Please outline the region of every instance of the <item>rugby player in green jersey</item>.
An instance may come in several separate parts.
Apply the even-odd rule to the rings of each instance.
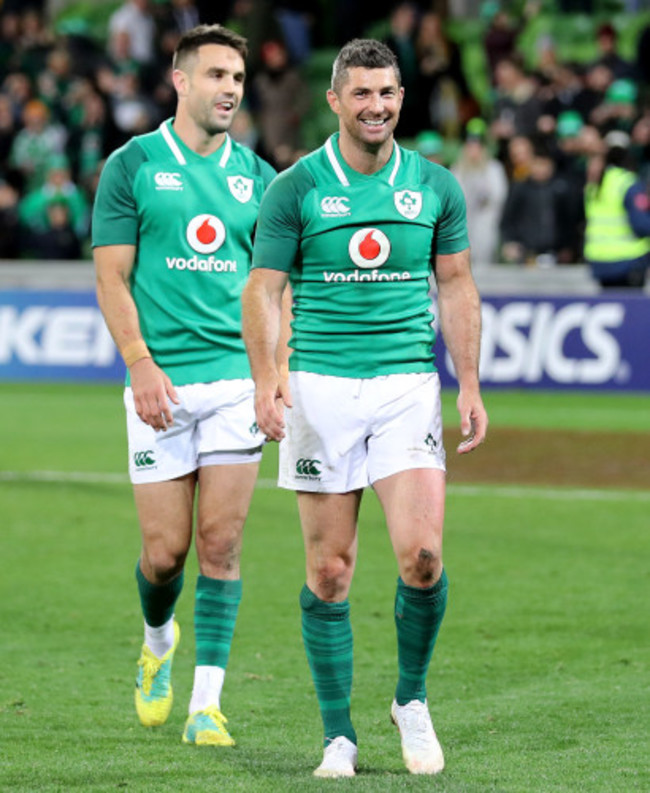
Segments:
[[[395,57],[383,44],[372,40],[353,40],[342,49],[335,62],[328,103],[339,119],[339,132],[274,180],[262,202],[256,235],[252,272],[243,294],[243,331],[255,383],[257,423],[270,439],[281,441],[279,485],[296,490],[306,552],[306,583],[300,595],[303,638],[325,729],[324,759],[314,773],[320,777],[353,776],[357,765],[357,737],[351,720],[352,646],[348,596],[357,553],[357,520],[363,488],[372,485],[382,505],[399,570],[395,603],[399,675],[390,714],[400,733],[404,761],[412,774],[436,774],[444,767],[443,753],[432,725],[427,702],[426,675],[447,600],[447,579],[441,558],[445,491],[445,457],[442,441],[439,380],[434,363],[428,276],[435,274],[442,330],[459,380],[458,408],[463,439],[457,451],[470,452],[484,440],[488,423],[479,388],[480,300],[471,274],[463,195],[451,172],[395,144],[394,135],[404,94]],[[294,296],[288,373],[279,353],[282,296],[288,280]]]
[[[233,141],[227,132],[243,97],[247,43],[241,36],[217,25],[196,27],[182,35],[173,58],[173,81],[178,97],[176,115],[150,134],[137,136],[111,155],[103,169],[94,208],[93,239],[98,301],[113,338],[128,368],[125,396],[130,472],[142,537],[142,551],[135,571],[145,625],[135,691],[136,710],[143,726],[163,725],[172,707],[171,666],[180,635],[173,611],[183,584],[183,570],[195,527],[199,570],[195,599],[196,669],[183,742],[204,745],[233,746],[221,708],[221,692],[242,591],[239,560],[243,528],[256,479],[264,436],[255,423],[252,380],[241,335],[241,292],[250,269],[253,231],[262,194],[276,172],[249,150]],[[198,500],[196,526],[192,517]]]

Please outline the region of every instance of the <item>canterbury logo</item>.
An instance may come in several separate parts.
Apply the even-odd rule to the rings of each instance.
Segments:
[[[317,466],[321,464],[321,460],[313,459],[299,458],[296,464],[296,475],[311,476],[315,477],[320,476],[321,472]]]
[[[168,189],[177,190],[183,187],[180,173],[164,172],[157,172],[153,178],[158,189]]]
[[[346,197],[338,197],[326,197],[321,200],[320,206],[323,213],[327,215],[345,215],[350,214],[349,199]]]
[[[150,450],[143,451],[134,453],[134,462],[135,466],[139,468],[151,466],[155,464],[155,461],[153,457],[153,452],[154,451]]]

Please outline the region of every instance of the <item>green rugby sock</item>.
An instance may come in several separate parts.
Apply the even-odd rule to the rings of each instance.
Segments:
[[[444,616],[447,599],[448,581],[444,568],[441,576],[434,586],[424,589],[407,586],[399,577],[395,602],[395,620],[397,632],[399,676],[395,696],[398,705],[403,705],[412,700],[426,701],[426,678],[437,635]]]
[[[357,739],[350,717],[350,704],[353,669],[353,639],[349,616],[350,610],[349,602],[331,603],[320,600],[305,584],[300,595],[300,603],[302,611],[302,636],[315,687],[325,733],[325,743],[343,735],[356,745]]]
[[[170,620],[174,613],[175,604],[182,590],[184,577],[183,572],[167,583],[162,585],[155,585],[148,581],[143,574],[138,560],[135,572],[142,610],[145,621],[150,627],[157,627],[161,626]]]
[[[197,580],[194,615],[196,647],[196,666],[217,666],[223,669],[227,667],[239,606],[242,596],[242,580],[226,580],[214,579],[199,575]]]

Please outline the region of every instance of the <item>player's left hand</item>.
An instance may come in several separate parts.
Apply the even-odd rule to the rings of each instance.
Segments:
[[[471,452],[485,440],[488,424],[488,417],[478,390],[469,392],[461,390],[457,400],[457,407],[460,415],[461,433],[465,438],[456,449],[459,454]]]

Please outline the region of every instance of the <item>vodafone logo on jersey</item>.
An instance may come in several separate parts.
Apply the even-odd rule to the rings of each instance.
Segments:
[[[213,253],[219,249],[225,241],[226,233],[225,227],[222,221],[216,216],[209,214],[202,214],[194,217],[187,226],[186,235],[187,240],[192,249],[199,253],[206,254]]]
[[[382,266],[387,260],[390,254],[391,246],[388,238],[380,229],[370,228],[363,228],[354,233],[350,240],[348,249],[350,257],[356,266],[365,269],[370,269]]]

